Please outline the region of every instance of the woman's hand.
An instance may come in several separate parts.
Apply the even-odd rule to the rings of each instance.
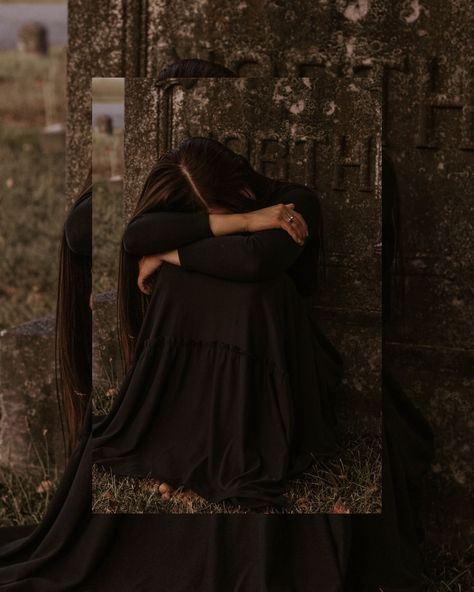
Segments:
[[[283,228],[298,244],[303,245],[308,235],[308,228],[306,222],[301,214],[295,210],[295,204],[290,203],[288,204],[278,204],[243,214],[246,221],[246,231],[251,232],[276,228]]]
[[[295,210],[295,203],[279,204],[249,212],[232,214],[231,212],[226,212],[224,208],[209,208],[209,225],[214,236],[218,236],[244,232],[252,232],[277,228],[283,228],[298,244],[303,245],[308,235],[308,228],[306,222],[301,214]]]
[[[152,284],[150,281],[152,275],[161,267],[163,260],[159,255],[150,255],[142,257],[139,261],[139,272],[137,282],[138,287],[140,291],[147,295],[150,295],[152,291]]]
[[[142,257],[139,261],[139,273],[137,281],[138,288],[146,295],[150,295],[153,287],[150,280],[151,278],[161,266],[165,262],[178,266],[180,266],[180,262],[178,250],[176,248],[175,250],[164,253],[146,256]]]

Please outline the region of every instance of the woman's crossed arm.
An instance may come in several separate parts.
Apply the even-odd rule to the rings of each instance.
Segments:
[[[280,204],[243,214],[218,214],[205,212],[191,213],[168,213],[146,214],[130,224],[124,236],[124,246],[126,250],[142,256],[138,283],[141,290],[148,293],[147,278],[156,271],[164,261],[181,266],[185,269],[237,281],[257,281],[272,277],[288,268],[301,255],[306,239],[313,235],[319,212],[318,198],[313,192],[303,189],[296,189],[288,193]],[[291,215],[295,216],[292,222],[288,221]]]

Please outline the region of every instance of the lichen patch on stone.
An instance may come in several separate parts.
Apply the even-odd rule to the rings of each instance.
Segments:
[[[343,13],[344,17],[351,21],[356,22],[366,17],[368,13],[370,5],[369,0],[356,0],[353,2],[349,2],[345,9]]]

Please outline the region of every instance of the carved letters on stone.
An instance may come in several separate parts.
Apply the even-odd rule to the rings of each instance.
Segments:
[[[332,189],[339,191],[344,191],[344,179],[348,169],[354,168],[357,169],[359,178],[359,191],[372,192],[372,187],[371,170],[372,146],[376,139],[372,136],[368,136],[357,141],[356,147],[349,151],[351,140],[347,135],[334,137],[334,146],[333,151],[334,157]]]
[[[439,118],[443,112],[449,112],[458,116],[460,128],[460,140],[456,146],[462,150],[474,150],[474,108],[472,87],[473,83],[472,71],[474,66],[474,60],[470,63],[468,68],[461,68],[455,88],[450,87],[447,91],[447,84],[449,77],[441,63],[441,59],[435,56],[430,59],[420,59],[416,61],[415,69],[419,87],[418,128],[416,139],[416,148],[437,149],[446,141],[442,141],[437,133],[439,126]],[[450,127],[455,130],[455,125]]]
[[[331,146],[333,159],[332,189],[342,192],[346,190],[346,181],[351,169],[358,169],[358,190],[364,192],[373,192],[375,177],[374,151],[373,147],[376,143],[376,138],[371,135],[354,140],[347,135],[328,137],[328,131],[322,130],[312,135],[305,134],[300,136],[282,137],[282,131],[273,130],[256,131],[250,135],[243,130],[235,129],[227,129],[222,132],[207,131],[206,135],[218,140],[250,160],[251,164],[261,173],[270,177],[302,183],[311,186],[315,186],[318,167],[318,146],[323,145],[326,150]],[[195,80],[175,80],[157,83],[158,93],[158,119],[157,151],[158,155],[175,146],[186,137],[193,135],[190,130],[176,132],[173,123],[176,117],[175,106],[177,87],[185,87],[189,88],[195,84]]]

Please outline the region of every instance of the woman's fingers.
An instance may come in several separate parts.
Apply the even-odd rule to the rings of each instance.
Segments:
[[[147,276],[140,274],[138,278],[137,285],[141,292],[147,295],[150,295],[152,290],[151,287],[146,284]]]
[[[150,282],[152,277],[155,273],[161,267],[162,261],[156,254],[155,256],[146,256],[141,258],[138,263],[139,271],[137,281],[137,285],[140,291],[147,295],[151,295],[153,288]]]
[[[295,242],[302,245],[308,236],[308,229],[303,217],[298,212],[291,208],[285,207],[282,212],[282,215],[280,219],[280,224],[282,228],[288,232]],[[288,204],[289,206],[293,204]]]
[[[295,211],[293,211],[291,215],[295,217],[292,223],[294,226],[295,222],[299,231],[300,230],[304,239],[307,238],[308,234],[308,228],[306,222],[303,217],[299,212]]]
[[[284,219],[281,224],[282,229],[286,230],[293,240],[299,244],[304,244],[304,238],[303,234],[299,228],[298,230],[297,223],[294,222],[292,223]]]
[[[151,286],[147,283],[148,278],[149,280],[150,275],[145,273],[144,271],[140,270],[138,277],[137,282],[138,287],[141,292],[147,295],[151,294],[152,290]]]

